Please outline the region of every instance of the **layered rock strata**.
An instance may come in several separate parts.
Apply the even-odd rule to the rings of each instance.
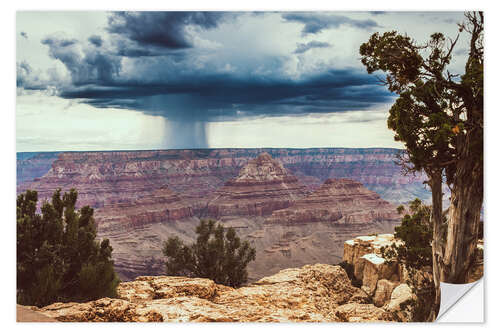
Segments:
[[[359,181],[371,190],[377,191],[384,199],[395,202],[405,202],[418,196],[421,200],[431,196],[422,183],[426,179],[422,175],[411,177],[402,175],[400,167],[394,164],[397,155],[402,150],[381,148],[364,149],[326,148],[302,149],[281,149],[210,149],[142,151],[78,152],[44,153],[49,155],[18,153],[17,165],[18,175],[18,193],[27,189],[37,190],[41,198],[50,198],[55,188],[61,188],[66,191],[73,187],[79,191],[79,205],[90,205],[95,208],[111,203],[134,200],[166,185],[176,192],[190,198],[195,198],[194,202],[204,201],[227,181],[236,176],[244,165],[265,151],[299,178],[308,189],[317,189],[327,178],[349,178]]]
[[[186,200],[183,200],[178,194],[171,191],[168,187],[164,186],[149,195],[130,202],[105,205],[97,210],[95,216],[99,231],[103,233],[113,230],[124,231],[142,227],[145,225],[164,222],[169,222],[189,218],[194,215],[193,209]]]
[[[290,224],[299,223],[322,222],[334,222],[340,224],[362,224],[380,221],[397,221],[400,217],[396,210],[396,206],[380,198],[378,194],[369,190],[360,183],[356,181],[348,179],[328,179],[320,188],[305,197],[300,199],[295,202],[288,208],[280,210],[274,211],[271,217],[266,220],[269,223],[285,223]]]
[[[41,152],[39,153],[17,153],[16,170],[16,175],[17,185],[35,180],[44,175],[51,169],[52,163],[57,159],[59,152]]]
[[[215,192],[213,200],[209,202],[207,209],[207,215],[211,217],[218,218],[229,216],[261,216],[270,215],[273,211],[287,207],[297,200],[305,196],[307,193],[305,186],[301,185],[296,177],[289,173],[283,166],[281,162],[275,160],[267,153],[262,153],[256,158],[250,161],[242,168],[237,177],[225,183],[223,187]]]
[[[397,313],[370,304],[368,296],[361,290],[352,286],[344,270],[338,266],[316,264],[292,269],[286,269],[272,276],[264,278],[251,285],[237,289],[215,284],[212,280],[162,276],[152,277],[140,277],[133,281],[120,284],[118,290],[119,299],[106,298],[86,303],[56,303],[36,310],[40,313],[60,321],[155,321],[184,322],[327,322],[343,321],[354,322],[390,321],[397,317]],[[395,303],[400,301],[401,292],[393,293]]]

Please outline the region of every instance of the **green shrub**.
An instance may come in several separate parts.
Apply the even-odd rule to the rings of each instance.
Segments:
[[[404,304],[404,308],[411,309],[413,321],[426,321],[433,306],[435,293],[433,281],[418,278],[419,271],[427,267],[432,266],[432,248],[431,244],[433,236],[433,232],[430,222],[431,207],[425,205],[417,198],[409,204],[409,213],[403,217],[401,225],[395,228],[395,237],[403,241],[403,244],[399,245],[392,244],[390,247],[381,247],[382,256],[389,261],[394,260],[405,265],[408,272],[408,279],[406,282],[417,296],[417,300],[412,300]],[[403,209],[398,209],[398,211],[403,211]]]
[[[250,261],[255,260],[256,252],[254,248],[250,247],[248,241],[241,242],[233,228],[229,228],[225,231],[223,226],[212,220],[201,220],[196,229],[197,239],[195,243],[191,245],[186,245],[177,237],[171,237],[164,243],[163,252],[167,259],[166,264],[166,275],[210,278],[220,284],[237,287],[248,281],[248,276],[246,267]]]
[[[92,208],[86,206],[76,211],[77,192],[73,189],[61,196],[59,188],[53,195],[51,203],[45,201],[41,207],[41,214],[37,213],[38,195],[36,191],[28,191],[17,196],[17,303],[25,305],[43,306],[60,301],[86,301],[108,296],[115,296],[119,280],[114,270],[111,258],[112,249],[107,238],[100,243],[96,238],[96,230]]]

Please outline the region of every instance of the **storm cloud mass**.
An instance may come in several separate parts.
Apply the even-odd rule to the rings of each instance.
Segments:
[[[298,13],[192,12],[109,12],[104,26],[83,38],[55,31],[49,32],[39,41],[47,55],[59,68],[38,69],[21,57],[17,63],[17,91],[48,91],[67,100],[90,105],[105,111],[109,108],[125,109],[163,117],[166,121],[166,146],[173,148],[207,147],[206,123],[279,116],[292,116],[370,110],[392,101],[394,97],[372,75],[368,75],[357,59],[357,50],[344,50],[336,44],[347,41],[342,29],[347,28],[357,30],[362,41],[381,25],[374,20],[381,16],[367,13],[365,18],[350,17],[336,13]],[[22,36],[27,40],[27,34],[23,29]],[[284,32],[290,37],[282,38]]]
[[[339,15],[333,15],[313,13],[289,13],[282,16],[287,21],[296,22],[304,24],[302,32],[305,35],[318,33],[325,29],[333,28],[337,28],[342,25],[349,26],[361,29],[372,29],[380,26],[372,19],[365,19],[361,20]]]

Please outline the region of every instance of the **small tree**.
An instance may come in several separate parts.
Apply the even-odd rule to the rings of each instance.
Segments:
[[[255,260],[256,252],[247,241],[242,242],[232,227],[225,230],[223,226],[212,220],[202,220],[196,229],[197,238],[196,243],[190,245],[186,245],[177,237],[171,237],[164,243],[163,254],[167,257],[166,266],[166,275],[197,277],[209,278],[220,284],[237,287],[246,282],[248,278],[246,267],[250,261]]]
[[[112,249],[107,238],[101,242],[95,240],[96,236],[96,229],[93,217],[93,209],[87,206],[75,211],[77,196],[76,190],[72,189],[61,197],[59,188],[53,195],[51,203],[43,202],[40,215],[37,211],[38,195],[36,191],[28,191],[17,196],[17,302],[24,305],[44,306],[57,301],[85,301],[115,295],[119,280],[114,270],[111,258]]]
[[[429,220],[431,213],[431,207],[422,204],[421,200],[417,198],[409,204],[409,213],[403,217],[401,225],[395,228],[395,237],[403,241],[403,243],[398,245],[394,243],[389,247],[383,247],[381,251],[384,258],[391,261],[394,260],[405,265],[408,272],[408,280],[406,282],[417,296],[417,300],[411,301],[413,317],[413,321],[427,321],[434,308],[435,291],[432,279],[428,279],[422,274],[422,270],[432,266],[432,249],[433,229]]]

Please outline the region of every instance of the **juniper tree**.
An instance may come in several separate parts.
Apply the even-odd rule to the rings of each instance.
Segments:
[[[100,241],[96,240],[96,230],[92,207],[87,206],[76,211],[77,192],[73,189],[61,196],[61,190],[57,189],[53,195],[51,202],[44,202],[40,208],[41,214],[37,213],[38,195],[36,191],[28,191],[17,196],[17,302],[26,305],[43,306],[58,301],[85,301],[115,295],[119,280],[114,270],[111,258],[112,248],[107,239]]]
[[[248,274],[246,268],[249,262],[255,259],[256,253],[255,249],[251,247],[248,241],[241,241],[234,229],[230,227],[225,230],[223,226],[212,220],[201,220],[196,229],[197,238],[195,243],[186,246],[178,237],[171,237],[164,243],[163,252],[167,259],[166,264],[166,275],[197,277],[209,278],[220,284],[237,287],[248,281]]]
[[[381,70],[387,74],[383,82],[389,90],[400,95],[390,110],[388,126],[396,132],[395,140],[404,142],[407,155],[402,158],[403,165],[411,172],[424,171],[429,178],[428,183],[432,191],[433,259],[433,269],[436,292],[435,316],[439,307],[439,280],[454,283],[465,283],[474,259],[474,252],[478,235],[480,211],[483,199],[483,46],[484,21],[483,12],[469,12],[465,14],[466,22],[458,25],[458,34],[454,39],[447,38],[441,33],[434,33],[426,44],[420,44],[406,35],[394,31],[373,34],[368,41],[360,46],[361,60],[369,73]],[[461,76],[449,72],[449,67],[458,38],[464,31],[469,35],[468,56],[464,72]],[[451,202],[447,227],[442,214],[442,190],[443,174],[451,191]]]

